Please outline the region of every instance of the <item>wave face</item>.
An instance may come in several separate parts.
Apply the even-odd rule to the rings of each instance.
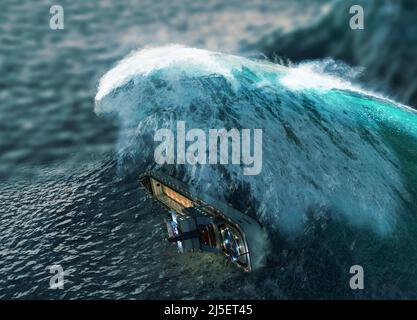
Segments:
[[[253,61],[241,57],[178,46],[168,46],[135,52],[123,60],[101,79],[96,99],[95,113],[117,120],[121,128],[118,141],[119,164],[120,168],[133,167],[147,169],[156,167],[153,157],[154,147],[153,136],[158,128],[169,128],[175,133],[177,121],[185,121],[187,129],[198,128],[205,130],[212,128],[261,128],[263,132],[263,168],[258,176],[244,176],[239,165],[166,165],[167,169],[202,192],[232,203],[240,209],[256,215],[261,222],[286,236],[298,235],[311,217],[324,216],[359,227],[364,227],[379,234],[389,234],[400,221],[403,212],[410,212],[416,208],[416,193],[411,181],[416,178],[416,165],[417,114],[410,109],[356,87],[337,75],[325,73],[318,62],[288,68],[262,61]],[[237,200],[243,191],[247,200],[242,203]]]

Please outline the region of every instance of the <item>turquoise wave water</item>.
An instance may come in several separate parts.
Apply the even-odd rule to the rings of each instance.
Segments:
[[[416,190],[413,182],[416,178],[417,148],[417,113],[409,108],[355,86],[341,76],[324,73],[318,61],[291,67],[285,67],[262,61],[255,61],[236,56],[177,46],[148,49],[131,54],[102,78],[96,98],[96,113],[116,119],[121,129],[118,148],[122,168],[127,157],[147,168],[155,167],[153,152],[156,145],[152,138],[158,128],[171,128],[175,133],[177,121],[185,121],[187,128],[200,128],[204,130],[211,128],[261,128],[263,132],[263,170],[258,176],[244,176],[240,166],[178,165],[171,169],[199,190],[228,201],[243,191],[246,199],[241,209],[255,215],[262,222],[286,236],[293,236],[302,232],[309,215],[328,215],[333,219],[384,235],[394,232],[398,225],[404,225],[405,215],[413,218],[416,211]],[[342,72],[349,71],[343,66]]]

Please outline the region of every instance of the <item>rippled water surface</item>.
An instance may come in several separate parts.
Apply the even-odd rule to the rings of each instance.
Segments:
[[[324,10],[310,1],[165,1],[64,1],[65,30],[49,30],[49,1],[19,1],[3,0],[0,14],[0,298],[42,299],[47,298],[83,299],[90,298],[202,298],[416,298],[417,270],[416,226],[417,190],[414,182],[417,176],[416,117],[414,113],[356,92],[335,90],[323,95],[306,90],[301,93],[292,87],[300,84],[296,72],[306,72],[304,67],[296,68],[286,77],[285,86],[277,85],[274,71],[262,64],[259,70],[246,60],[235,57],[244,68],[234,75],[242,88],[236,91],[219,69],[210,74],[190,75],[186,61],[177,67],[186,75],[173,90],[169,68],[143,77],[108,97],[107,111],[120,112],[117,103],[127,97],[144,98],[141,105],[134,100],[122,105],[132,110],[127,125],[118,117],[98,117],[94,111],[98,80],[121,59],[137,48],[177,43],[213,50],[239,53],[249,43],[265,42],[259,48],[271,48],[267,35],[275,31],[291,33],[292,28],[314,23]],[[143,169],[148,169],[151,153],[143,135],[132,137],[140,141],[132,155],[120,161],[121,127],[130,130],[143,120],[142,110],[151,110],[151,102],[158,102],[159,118],[191,114],[197,104],[203,106],[190,121],[197,123],[266,123],[265,167],[269,174],[246,181],[234,172],[225,170],[219,181],[188,180],[210,192],[221,190],[218,196],[243,210],[248,206],[267,226],[273,250],[266,266],[250,274],[241,272],[216,255],[195,253],[180,256],[167,241],[162,209],[140,189],[137,178]],[[367,270],[366,290],[360,292],[349,289],[349,266],[362,263]],[[65,271],[64,290],[49,290],[49,266],[60,263]],[[293,216],[297,217],[297,234],[291,234],[288,227]],[[153,122],[141,128],[146,134]],[[230,63],[231,57],[216,56]],[[173,113],[171,101],[178,101]],[[350,203],[356,212],[346,210]],[[251,111],[236,112],[243,107]],[[346,101],[360,109],[350,108]],[[282,149],[272,148],[280,143]]]
[[[128,1],[61,1],[65,18],[65,30],[55,31],[49,29],[49,7],[55,3],[48,1],[24,1],[6,0],[1,3],[0,19],[0,191],[0,298],[96,298],[221,297],[231,295],[228,291],[232,276],[242,276],[217,257],[204,255],[190,260],[179,256],[165,242],[165,229],[162,218],[154,213],[162,213],[160,208],[149,202],[138,188],[136,177],[118,178],[112,161],[117,131],[113,123],[97,117],[93,111],[98,80],[112,65],[132,50],[140,47],[175,42],[219,50],[238,50],[246,41],[253,42],[262,34],[280,25],[289,25],[289,19],[282,20],[275,18],[287,11],[281,2],[251,1],[244,4],[237,1]],[[64,267],[66,276],[65,290],[50,290],[48,266],[59,263]],[[201,270],[202,264],[211,266]]]

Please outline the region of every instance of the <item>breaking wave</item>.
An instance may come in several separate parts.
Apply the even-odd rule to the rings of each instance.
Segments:
[[[153,156],[156,145],[153,139],[156,129],[168,128],[176,132],[176,121],[185,121],[187,129],[232,128],[263,129],[263,168],[258,176],[245,176],[238,165],[164,165],[164,169],[191,184],[199,191],[229,202],[242,211],[255,215],[263,223],[287,236],[298,234],[308,220],[323,216],[357,227],[364,227],[380,234],[389,234],[403,219],[404,214],[416,212],[416,188],[412,182],[417,176],[417,113],[411,109],[355,86],[351,81],[357,71],[332,61],[318,61],[287,67],[264,61],[250,60],[242,57],[175,45],[145,49],[133,53],[121,61],[101,79],[96,97],[95,111],[98,115],[114,119],[120,127],[117,151],[119,156],[119,169],[137,172],[156,167]],[[341,70],[347,77],[340,77]]]

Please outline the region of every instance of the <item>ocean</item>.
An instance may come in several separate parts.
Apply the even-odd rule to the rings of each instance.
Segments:
[[[412,83],[401,86],[385,77],[378,82],[377,72],[360,79],[362,62],[338,56],[335,52],[312,53],[310,58],[295,54],[290,45],[286,52],[293,62],[274,63],[264,57],[257,61],[261,52],[272,58],[279,50],[282,36],[287,44],[299,30],[308,30],[334,14],[338,1],[252,1],[248,2],[134,1],[64,1],[65,30],[50,30],[49,23],[51,1],[3,1],[0,13],[0,98],[0,299],[156,299],[161,298],[202,299],[375,298],[416,298],[417,224],[417,114],[413,109]],[[162,209],[139,187],[138,176],[147,169],[163,169],[202,192],[207,193],[258,219],[266,228],[271,244],[266,265],[253,273],[243,273],[218,255],[196,253],[181,255],[167,241]],[[152,135],[160,127],[175,129],[176,121],[186,121],[188,127],[213,128],[263,128],[263,170],[258,176],[244,176],[240,167],[231,165],[215,166],[170,165],[160,168],[154,163]],[[64,290],[50,290],[49,266],[58,264],[65,270]],[[362,265],[365,273],[365,290],[352,290],[349,286],[351,265]]]

